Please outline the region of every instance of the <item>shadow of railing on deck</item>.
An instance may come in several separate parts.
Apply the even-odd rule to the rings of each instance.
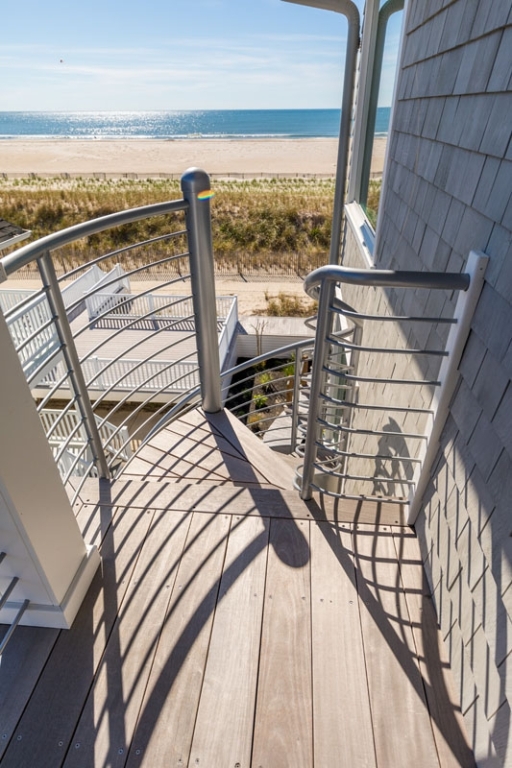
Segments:
[[[341,541],[340,533],[341,527],[348,528],[339,520],[339,499],[334,503],[334,522],[321,526],[321,530],[344,571],[355,579],[359,598],[396,660],[408,677],[419,699],[428,710],[443,739],[460,766],[475,768],[475,760],[463,730],[460,709],[455,706],[443,679],[443,669],[447,664],[440,658],[437,633],[437,621],[432,604],[430,591],[421,561],[405,561],[408,553],[404,553],[404,537],[416,537],[411,529],[401,528],[393,529],[386,525],[379,525],[379,515],[372,529],[358,523],[359,517],[357,512],[353,521],[353,552],[347,551]],[[400,605],[400,592],[404,593],[407,601],[408,584],[402,583],[401,570],[405,562],[421,569],[422,574],[421,595],[422,606],[421,640],[424,656],[418,660],[424,662],[425,672],[420,673],[417,660],[420,650],[412,645],[405,635],[411,632],[411,620],[408,608],[403,614]],[[377,552],[377,543],[385,537],[391,537],[399,565],[396,570],[394,586],[386,583],[382,584],[378,565],[387,565],[384,558]],[[309,506],[316,522],[328,522],[325,507],[322,502],[322,510],[311,502]],[[397,609],[396,614],[390,613],[385,608],[386,599],[381,600],[379,594],[389,592]],[[368,538],[372,539],[370,555],[368,545],[361,547],[361,542]],[[371,568],[371,576],[366,572]]]

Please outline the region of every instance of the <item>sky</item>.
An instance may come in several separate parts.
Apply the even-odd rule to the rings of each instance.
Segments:
[[[344,15],[276,0],[133,0],[90,0],[82,3],[75,0],[15,0],[2,7],[2,45],[0,49],[1,110],[57,110],[61,111],[316,108],[337,108],[341,104],[347,25]],[[390,105],[393,78],[386,58],[379,105]],[[397,49],[399,31],[396,24],[389,29],[390,49]],[[364,0],[355,0],[361,10]]]

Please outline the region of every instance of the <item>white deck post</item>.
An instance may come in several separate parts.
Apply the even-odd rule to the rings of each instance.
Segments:
[[[25,600],[30,601],[20,623],[24,625],[69,628],[85,595],[100,561],[97,547],[86,547],[60,477],[4,318],[0,312],[0,550],[6,554],[0,563],[0,595],[5,595],[14,579],[18,579],[0,613],[0,623],[12,623]]]

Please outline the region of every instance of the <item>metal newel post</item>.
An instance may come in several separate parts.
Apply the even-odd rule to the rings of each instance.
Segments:
[[[67,316],[64,303],[50,253],[47,252],[37,260],[41,277],[44,285],[47,289],[47,298],[54,316],[58,335],[62,344],[62,351],[74,391],[77,402],[91,446],[100,477],[109,479],[110,473],[92,408],[85,380]]]
[[[304,456],[301,498],[305,500],[312,499],[312,485],[317,454],[317,444],[321,428],[318,423],[320,412],[320,399],[326,378],[325,367],[328,361],[329,345],[328,338],[332,329],[332,314],[331,309],[335,293],[335,282],[326,279],[321,285],[318,308],[313,364],[309,397],[308,415]]]
[[[188,205],[186,216],[190,261],[190,267],[193,299],[202,405],[205,412],[213,413],[222,410],[219,350],[217,323],[217,316],[210,211],[210,180],[207,173],[197,168],[191,168],[181,177],[181,186],[184,198]]]

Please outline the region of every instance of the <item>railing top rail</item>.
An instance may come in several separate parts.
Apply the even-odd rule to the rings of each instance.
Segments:
[[[316,299],[318,287],[325,282],[330,282],[369,286],[409,287],[429,289],[459,290],[466,291],[470,284],[470,275],[465,273],[453,273],[385,270],[369,269],[355,269],[332,265],[327,265],[319,268],[310,273],[304,280],[304,289],[309,296]]]
[[[6,281],[7,277],[38,258],[48,251],[61,247],[81,238],[89,236],[113,227],[141,220],[148,217],[162,215],[178,211],[187,211],[188,203],[184,200],[174,200],[126,210],[87,221],[48,235],[18,249],[12,253],[0,259],[0,282]]]

